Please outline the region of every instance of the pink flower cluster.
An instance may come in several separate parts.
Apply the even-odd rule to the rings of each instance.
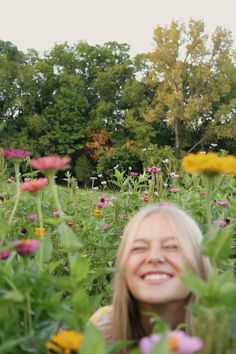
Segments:
[[[200,338],[192,336],[187,335],[185,332],[177,330],[173,331],[168,332],[168,340],[169,348],[174,352],[172,353],[181,354],[192,354],[200,350],[203,346],[202,340]],[[161,334],[153,334],[147,337],[144,337],[140,340],[139,345],[141,350],[141,354],[149,354],[152,350],[156,343],[157,343],[161,340],[162,336]]]

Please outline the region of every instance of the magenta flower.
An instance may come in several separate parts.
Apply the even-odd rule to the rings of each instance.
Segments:
[[[161,168],[155,167],[149,167],[148,166],[147,171],[152,173],[155,174],[159,173],[161,170]]]
[[[24,159],[26,157],[30,156],[32,153],[28,151],[21,149],[3,149],[3,154],[4,158],[9,159]]]
[[[26,239],[24,240],[14,241],[13,243],[15,251],[19,254],[26,254],[35,252],[38,248],[40,244],[40,241],[35,239]]]
[[[28,214],[26,218],[28,221],[33,221],[31,222],[37,221],[38,218],[36,214]]]
[[[217,204],[220,206],[229,206],[230,204],[230,202],[229,201],[219,200],[221,201],[217,201]]]
[[[20,185],[20,190],[24,192],[30,192],[32,193],[37,191],[43,189],[48,182],[48,179],[46,178],[41,178],[37,179],[32,179],[28,181],[27,181]]]
[[[169,331],[168,334],[168,342],[170,350],[174,353],[181,354],[192,354],[200,350],[203,346],[202,340],[200,338],[192,336],[187,335],[185,332],[177,330],[173,331]],[[159,334],[153,334],[148,337],[144,337],[140,340],[139,345],[141,350],[141,354],[149,354],[156,343],[157,343],[161,340],[162,336]]]
[[[102,228],[105,232],[106,231],[110,228],[110,225],[106,223],[102,225]]]
[[[10,252],[6,251],[2,251],[1,253],[0,251],[0,260],[2,260],[6,259],[10,256]]]
[[[180,188],[172,188],[171,187],[170,192],[174,193],[178,193],[180,190]]]
[[[70,159],[70,157],[68,156],[61,157],[56,155],[51,155],[53,156],[47,156],[36,159],[32,159],[30,162],[31,166],[36,169],[43,171],[54,170],[60,170],[58,169],[64,170],[70,167],[69,165]]]
[[[204,191],[200,191],[199,194],[201,196],[205,196],[206,194],[206,192]]]
[[[133,177],[139,176],[137,175],[140,173],[135,172],[130,172],[130,176]]]

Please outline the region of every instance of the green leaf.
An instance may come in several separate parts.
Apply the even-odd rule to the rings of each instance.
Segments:
[[[77,254],[73,254],[75,255],[69,255],[69,259],[71,272],[71,275],[74,279],[75,282],[80,281],[86,278],[88,274],[89,270],[89,268],[88,259]]]
[[[61,248],[67,251],[77,251],[82,246],[78,239],[71,229],[65,223],[61,223],[58,227],[58,229],[60,240],[60,244]]]
[[[108,351],[106,347],[105,341],[102,335],[98,329],[90,324],[88,324],[85,333],[85,337],[82,343],[80,354],[108,354]]]
[[[156,344],[155,345],[151,351],[150,354],[171,354],[171,350],[170,352],[168,341],[167,334],[163,335],[160,341]]]
[[[225,227],[225,228],[218,229],[216,232],[214,228],[211,233],[207,235],[206,236],[202,244],[202,249],[203,253],[209,256],[212,260],[216,262],[217,261],[223,260],[228,258],[231,253],[232,247],[233,237],[233,233],[231,227]]]
[[[187,275],[182,276],[181,278],[186,286],[196,295],[200,297],[204,296],[206,294],[207,290],[208,287],[206,282],[204,280],[194,273],[189,269]]]

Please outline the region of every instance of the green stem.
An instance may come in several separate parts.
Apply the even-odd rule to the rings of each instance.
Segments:
[[[31,334],[33,329],[32,322],[31,309],[31,305],[30,296],[28,292],[27,292],[26,296],[27,306],[27,310],[26,308],[27,313],[28,327],[28,334]]]
[[[8,223],[11,227],[13,219],[18,206],[19,201],[21,192],[19,188],[20,184],[19,173],[19,163],[14,163],[15,174],[16,180],[16,194],[15,203],[9,218],[8,221]]]
[[[62,209],[61,204],[59,199],[58,194],[57,186],[55,182],[54,175],[49,175],[51,176],[48,176],[49,181],[49,185],[51,189],[52,194],[55,202],[56,207],[58,211],[62,212]]]
[[[35,199],[37,211],[38,216],[39,220],[39,226],[41,230],[43,227],[43,217],[41,203],[41,195],[37,192],[36,191]]]
[[[211,176],[207,176],[205,177],[206,183],[206,199],[205,206],[206,210],[207,228],[208,232],[210,232],[212,225],[212,207],[211,209],[212,201],[212,194],[213,178],[215,178]]]

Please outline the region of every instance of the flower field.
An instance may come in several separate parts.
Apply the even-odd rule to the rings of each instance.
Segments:
[[[107,350],[101,336],[97,329],[88,324],[88,319],[97,308],[110,302],[116,250],[124,227],[131,216],[144,205],[155,203],[166,204],[176,204],[190,213],[199,224],[205,236],[201,250],[212,259],[213,273],[208,282],[204,282],[189,270],[183,281],[199,299],[199,303],[192,308],[195,318],[192,339],[185,338],[182,331],[170,332],[156,321],[156,340],[145,339],[145,345],[132,350],[132,354],[160,353],[165,354],[198,352],[204,354],[235,354],[236,338],[236,286],[235,277],[236,191],[235,187],[236,165],[236,158],[232,156],[221,156],[214,153],[186,155],[176,171],[168,160],[156,161],[156,166],[146,166],[141,174],[133,170],[123,171],[115,167],[113,175],[107,180],[101,176],[91,176],[91,187],[86,189],[78,188],[76,179],[69,173],[70,157],[48,156],[33,159],[30,152],[18,149],[3,149],[0,158],[0,345],[0,353],[19,354],[23,353],[102,354],[113,354],[125,343],[119,343]],[[64,171],[63,185],[56,184],[58,171]],[[195,349],[188,347],[181,349],[182,340],[188,341]]]

